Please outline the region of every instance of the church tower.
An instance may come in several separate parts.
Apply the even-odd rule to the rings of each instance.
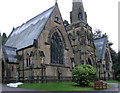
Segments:
[[[87,15],[85,11],[84,10],[83,4],[82,0],[73,0],[73,3],[72,12],[70,12],[70,17],[71,23],[79,21],[85,21],[83,22],[87,23]]]
[[[88,25],[87,20],[87,15],[85,11],[84,10],[83,4],[82,0],[73,0],[73,5],[71,13],[70,11],[70,16],[71,24],[66,27],[66,28],[68,35],[73,51],[74,55],[74,59],[75,65],[84,64],[89,64],[93,66],[95,66],[96,62],[95,49],[93,37],[92,28]]]

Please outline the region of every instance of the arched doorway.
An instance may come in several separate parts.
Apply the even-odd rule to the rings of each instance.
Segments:
[[[91,65],[92,67],[92,63],[89,57],[88,60],[87,64]]]
[[[64,51],[65,47],[64,49],[64,44],[62,36],[59,36],[61,35],[57,32],[54,32],[51,37],[50,51],[50,56],[51,54],[50,58],[51,56],[51,63],[56,64],[64,64]]]

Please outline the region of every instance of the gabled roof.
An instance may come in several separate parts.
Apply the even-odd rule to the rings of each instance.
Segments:
[[[95,45],[96,49],[96,52],[98,61],[100,61],[101,60],[103,55],[104,49],[106,42],[106,41],[107,40],[105,36],[104,38],[102,38],[94,40]]]
[[[54,10],[55,6],[52,7],[46,11],[40,14],[28,21],[24,24],[19,27],[18,27],[14,30],[12,32],[8,38],[5,44],[5,46],[8,46],[17,48],[17,50],[28,47],[29,46],[33,45],[34,39],[37,39],[42,31],[48,20],[51,15],[53,10]]]
[[[17,63],[17,59],[16,52],[17,49],[13,47],[5,46],[3,46],[3,53],[6,61],[12,63]]]

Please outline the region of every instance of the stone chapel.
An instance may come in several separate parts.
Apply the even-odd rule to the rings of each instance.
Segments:
[[[82,0],[73,0],[73,5],[71,13],[70,11],[70,16],[71,24],[66,27],[64,26],[62,17],[57,3],[53,6],[47,10],[33,18],[28,21],[20,26],[14,29],[13,30],[10,34],[3,47],[2,48],[3,52],[2,63],[2,72],[3,82],[11,81],[32,82],[59,81],[57,80],[67,81],[72,80],[72,69],[76,66],[82,64],[88,64],[93,66],[97,68],[97,60],[96,47],[94,42],[92,28],[87,22],[87,14],[84,10],[83,4]],[[111,59],[111,63],[112,65],[112,61]]]

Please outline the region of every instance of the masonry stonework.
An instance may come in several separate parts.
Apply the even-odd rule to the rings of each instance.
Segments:
[[[64,26],[62,17],[58,7],[57,3],[52,7],[46,11],[30,20],[21,26],[13,30],[3,47],[3,53],[2,62],[0,62],[5,64],[1,67],[5,70],[4,71],[2,75],[4,79],[3,81],[10,80],[8,81],[13,81],[13,79],[17,81],[28,82],[37,82],[37,83],[41,82],[67,80],[72,80],[72,70],[75,66],[83,64],[88,64],[93,66],[96,67],[99,75],[99,78],[104,79],[113,77],[112,62],[109,49],[107,45],[103,48],[104,51],[100,59],[102,60],[98,60],[100,52],[98,54],[99,44],[97,49],[96,43],[100,40],[96,42],[93,38],[93,36],[92,27],[88,25],[87,20],[87,15],[84,9],[83,5],[82,0],[73,0],[73,8],[71,13],[70,11],[70,16],[71,24],[70,24],[66,27]]]

